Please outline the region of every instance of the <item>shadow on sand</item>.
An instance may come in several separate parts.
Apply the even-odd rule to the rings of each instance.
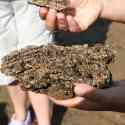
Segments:
[[[6,108],[7,106],[7,104],[5,103],[0,103],[0,125],[7,125],[9,120]]]
[[[61,125],[63,118],[63,117],[65,114],[67,110],[67,108],[60,106],[54,105],[53,108],[53,112],[52,121],[52,125]]]

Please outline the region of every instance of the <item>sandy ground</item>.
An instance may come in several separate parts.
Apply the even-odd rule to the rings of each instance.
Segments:
[[[114,23],[111,24],[110,22],[101,21],[101,23],[99,20],[98,25],[96,23],[94,28],[92,25],[92,28],[83,34],[83,40],[91,42],[92,41],[107,41],[111,43],[115,48],[117,52],[117,59],[116,63],[112,65],[113,79],[116,80],[125,80],[125,68],[124,70],[125,64],[125,26],[124,24]],[[125,114],[121,113],[111,112],[92,112],[82,111],[74,109],[68,109],[68,110],[61,107],[56,107],[54,111],[53,120],[53,125],[97,125],[125,125]],[[0,88],[0,125],[7,125],[8,117],[8,111],[10,115],[12,112],[12,108],[10,104],[9,106],[9,102],[10,102],[6,91],[2,88]],[[59,38],[64,36],[62,36],[60,34]]]

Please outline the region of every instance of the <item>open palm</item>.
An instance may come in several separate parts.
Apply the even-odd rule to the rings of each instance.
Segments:
[[[86,84],[77,84],[74,90],[76,97],[70,99],[64,100],[57,100],[53,98],[50,97],[52,101],[59,105],[61,105],[67,107],[73,107],[84,110],[88,110],[105,111],[114,111],[125,112],[125,106],[124,108],[125,102],[125,82],[124,80],[122,81],[118,81],[114,82],[114,84],[111,88],[103,89],[97,89]]]

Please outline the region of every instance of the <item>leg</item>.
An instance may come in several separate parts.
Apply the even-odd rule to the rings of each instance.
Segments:
[[[19,39],[19,40],[18,48],[23,48],[27,46],[34,45],[39,45],[46,44],[51,41],[52,37],[49,31],[47,30],[46,29],[43,21],[40,19],[39,14],[39,9],[38,7],[27,4],[27,0],[16,0],[12,1],[13,8],[15,12],[15,15],[17,28]],[[50,125],[49,104],[49,101],[47,97],[47,96],[40,94],[36,94],[32,92],[29,92],[29,96],[34,109],[38,120],[39,125]],[[19,4],[20,6],[20,7],[18,6]]]
[[[18,38],[15,20],[14,12],[12,6],[10,2],[10,0],[0,0],[0,67],[1,65],[1,58],[12,51],[17,49],[18,42]],[[26,121],[22,121],[25,119],[26,112],[25,111],[26,97],[26,93],[21,90],[19,86],[8,86],[8,90],[14,106],[15,113],[15,117],[13,121],[14,121],[15,119],[16,123],[12,122],[11,121],[11,125],[13,124],[13,125],[17,123],[22,123],[21,125],[25,125],[23,124]],[[14,78],[10,77],[9,77],[5,75],[0,72],[0,85],[7,85],[13,81],[14,81]]]
[[[50,120],[51,120],[50,117],[50,111],[51,113],[50,108],[50,104],[49,100],[47,96],[43,94],[38,94],[33,92],[29,92],[29,97],[31,101],[33,107],[37,118],[38,124],[39,125],[51,125]]]
[[[17,85],[10,85],[6,88],[8,88],[8,91],[14,107],[15,115],[15,119],[20,121],[24,121],[26,116],[26,101],[27,99],[26,92],[22,91],[20,87]]]

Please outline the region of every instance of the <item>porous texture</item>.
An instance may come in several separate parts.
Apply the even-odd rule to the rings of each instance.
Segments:
[[[66,9],[67,7],[68,9],[68,0],[33,0],[29,3],[34,4],[38,6],[45,7],[43,6],[48,7],[54,9],[56,9],[58,11],[62,11]]]
[[[111,73],[108,67],[108,66],[112,61],[114,58],[114,53],[110,47],[108,46],[101,45],[97,45],[89,47],[86,45],[76,45],[68,46],[49,44],[48,46],[30,47],[16,51],[13,52],[6,56],[2,59],[2,66],[1,71],[5,74],[10,76],[14,76],[16,79],[20,81],[20,85],[26,90],[29,90],[40,93],[45,93],[58,99],[65,99],[73,97],[73,89],[74,85],[73,85],[75,82],[80,83],[85,83],[93,86],[99,88],[103,88],[110,87],[112,82],[111,83],[112,80]]]

